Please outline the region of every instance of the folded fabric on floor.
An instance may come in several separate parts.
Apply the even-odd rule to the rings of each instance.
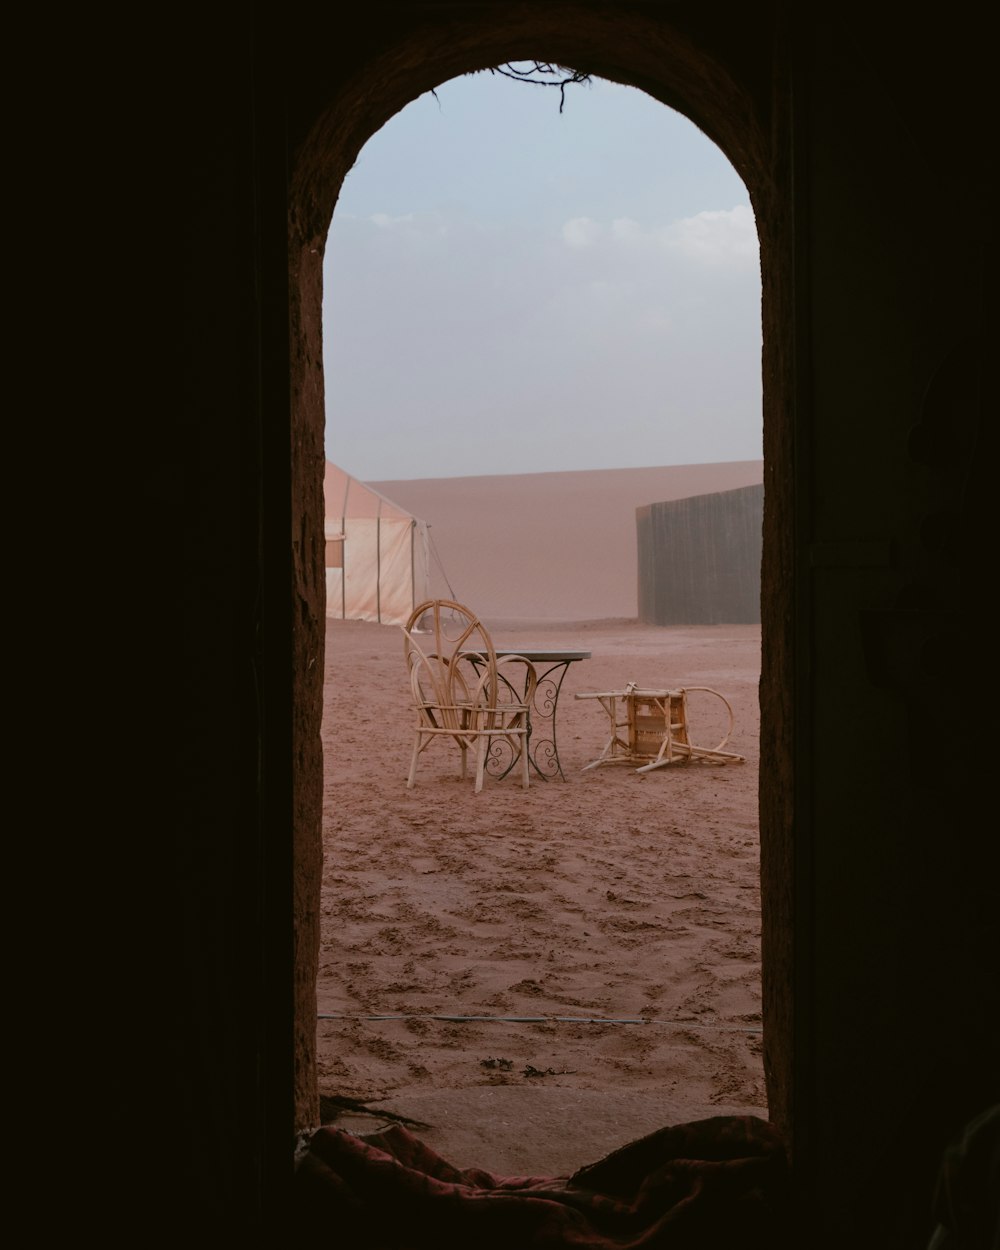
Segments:
[[[644,1250],[655,1247],[689,1250],[725,1245],[740,1250],[773,1249],[782,1242],[786,1164],[781,1140],[772,1125],[754,1117],[718,1117],[662,1129],[625,1146],[568,1178],[500,1177],[478,1169],[454,1167],[399,1125],[362,1138],[329,1126],[315,1132],[297,1168],[297,1208],[302,1230],[358,1250],[458,1250],[577,1247],[581,1250]]]

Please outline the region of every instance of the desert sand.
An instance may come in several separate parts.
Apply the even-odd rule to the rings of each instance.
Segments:
[[[565,780],[488,779],[480,795],[460,774],[458,749],[436,742],[422,757],[415,787],[405,788],[413,737],[400,628],[358,621],[327,621],[323,734],[325,765],[322,931],[318,996],[318,1057],[321,1094],[352,1098],[423,1121],[422,1138],[449,1161],[510,1174],[560,1175],[664,1124],[729,1113],[766,1114],[761,1048],[757,789],[761,634],[758,625],[657,627],[635,620],[635,507],[645,503],[732,488],[760,480],[760,462],[376,485],[389,497],[432,522],[456,598],[476,608],[500,648],[589,650],[591,658],[571,665],[560,693],[556,735]],[[736,726],[727,747],[745,757],[744,763],[680,765],[639,776],[625,764],[582,771],[607,742],[608,722],[599,705],[574,694],[620,687],[630,680],[648,687],[710,686],[733,705]],[[725,728],[717,701],[692,694],[688,711],[693,741],[714,747]],[[362,1133],[381,1127],[372,1117],[341,1117],[336,1123]]]
[[[405,788],[411,740],[400,629],[363,622],[328,621],[326,665],[323,932],[318,992],[320,1092],[371,1101],[432,1124],[427,1143],[458,1165],[557,1175],[662,1124],[732,1112],[766,1114],[761,1059],[757,803],[759,626],[655,627],[624,620],[495,629],[496,645],[590,650],[593,657],[570,667],[557,707],[559,754],[567,780],[488,780],[479,796],[459,774],[458,751],[438,742],[423,755],[414,788]],[[745,763],[681,765],[639,776],[625,764],[581,771],[604,747],[607,721],[596,702],[574,699],[576,691],[607,689],[630,680],[649,686],[708,685],[725,694],[735,709],[735,729],[727,748],[746,756]],[[428,1020],[438,1015],[564,1017],[645,1020],[630,1024]],[[715,746],[718,716],[692,694],[689,710],[693,740]],[[362,1018],[375,1013],[408,1017],[380,1022]]]

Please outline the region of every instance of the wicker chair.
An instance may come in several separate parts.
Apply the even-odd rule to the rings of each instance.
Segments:
[[[462,778],[466,776],[469,749],[475,749],[476,763],[475,793],[481,792],[488,760],[509,757],[504,774],[519,761],[523,788],[529,787],[529,758],[530,710],[538,677],[531,663],[520,656],[497,657],[487,629],[467,607],[449,600],[428,600],[414,609],[404,629],[404,649],[416,722],[407,789],[414,785],[420,755],[436,739],[450,740],[460,749]],[[516,684],[503,673],[504,666],[515,663],[519,666]]]
[[[598,699],[610,721],[610,737],[600,756],[584,767],[583,771],[612,763],[640,764],[635,772],[644,773],[675,763],[689,763],[695,760],[720,763],[744,762],[744,756],[723,750],[733,729],[733,710],[727,699],[716,690],[706,687],[691,687],[672,689],[639,689],[630,681],[623,689],[604,692],[585,692],[576,694],[576,699]],[[714,747],[697,746],[691,743],[689,733],[687,695],[694,692],[702,692],[722,701],[729,723],[720,742]]]

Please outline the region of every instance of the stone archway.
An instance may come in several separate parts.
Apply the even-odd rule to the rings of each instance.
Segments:
[[[388,38],[374,39],[363,69],[340,86],[295,154],[292,176],[289,246],[293,521],[297,615],[294,634],[295,734],[295,1088],[297,1125],[304,1128],[316,1122],[315,1028],[321,858],[322,755],[319,744],[323,639],[322,498],[324,411],[321,323],[323,249],[340,186],[367,139],[413,99],[450,78],[504,62],[537,59],[570,66],[643,90],[686,115],[720,146],[748,187],[761,241],[765,500],[762,582],[761,775],[760,802],[765,1075],[771,1116],[790,1138],[792,1123],[792,843],[793,791],[791,702],[793,589],[792,576],[792,232],[785,77],[779,65],[754,91],[741,83],[757,80],[703,50],[695,32],[674,28],[641,12],[570,3],[512,10],[481,6],[402,14]],[[734,37],[733,60],[739,60],[738,40]]]

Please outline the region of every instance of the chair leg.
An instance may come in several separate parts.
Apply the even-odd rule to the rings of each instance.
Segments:
[[[415,741],[407,783],[407,788],[411,788],[414,785],[420,751],[420,734],[418,730],[415,737]]]
[[[527,731],[521,735],[521,753],[522,775],[522,788],[526,790],[529,788],[530,778],[530,764],[528,747],[529,741]]]
[[[479,739],[477,750],[477,763],[475,789],[475,793],[479,793],[482,789],[484,781],[484,776],[487,744],[488,740],[486,736],[482,735]]]

